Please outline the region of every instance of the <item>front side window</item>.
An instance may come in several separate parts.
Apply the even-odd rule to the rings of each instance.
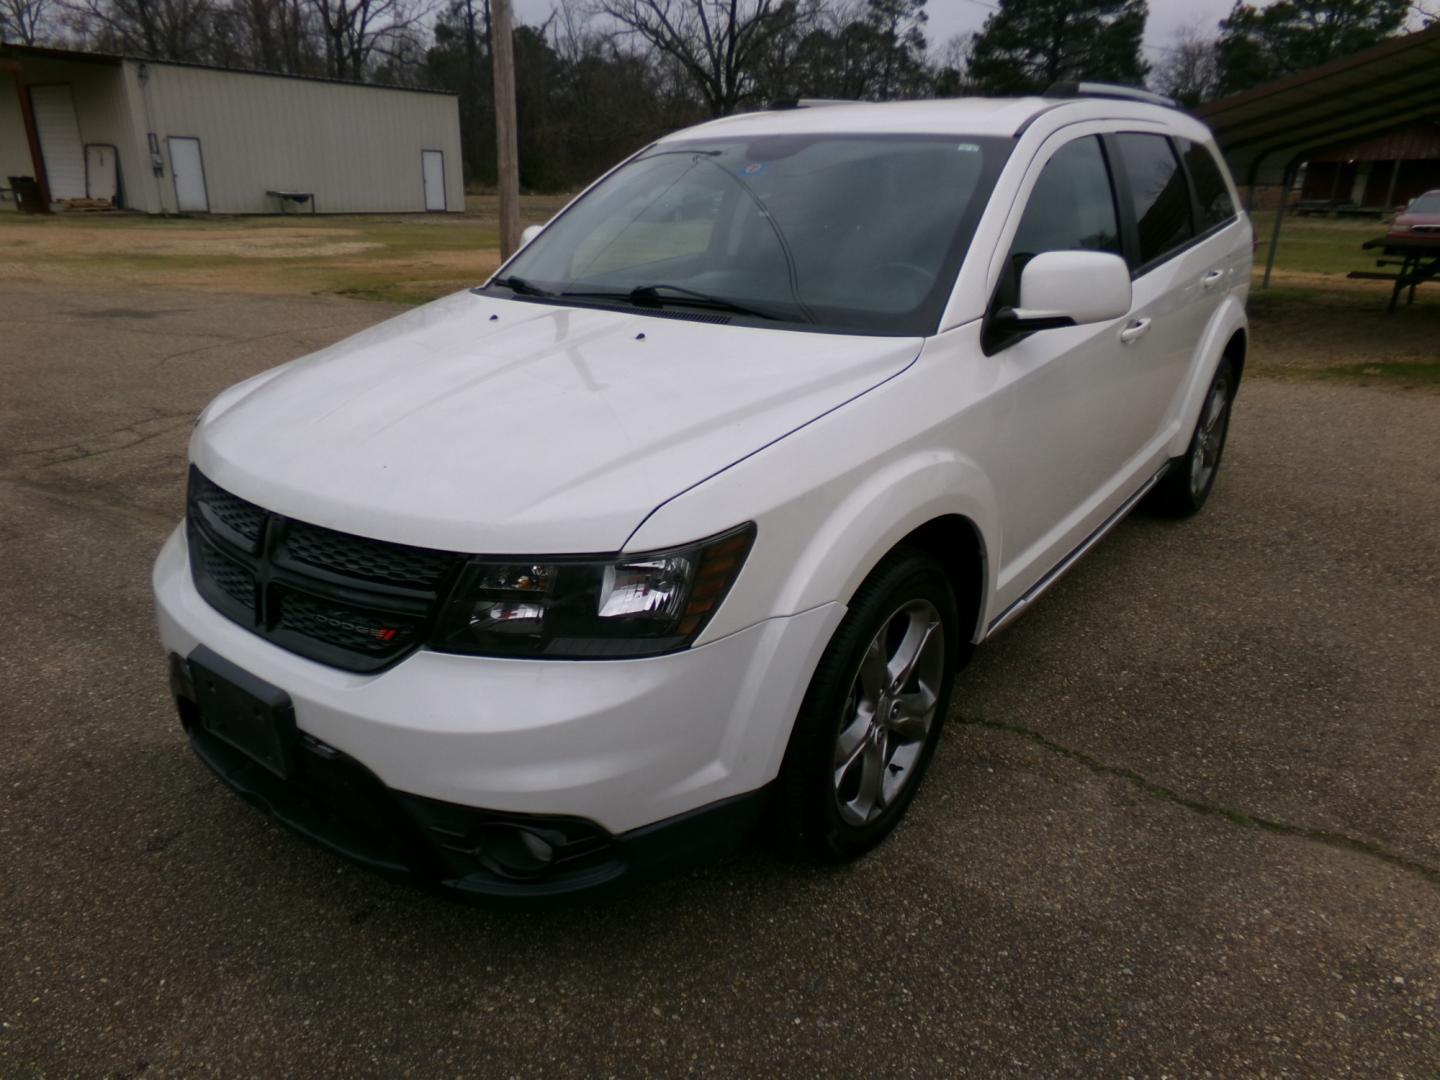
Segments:
[[[1033,190],[1012,245],[1012,252],[1030,256],[1048,251],[1088,250],[1121,253],[1119,228],[1111,182],[1099,139],[1093,136],[1076,140],[1063,146],[1044,167]]]
[[[1199,216],[1197,229],[1201,232],[1232,219],[1236,216],[1236,209],[1220,168],[1211,151],[1203,144],[1179,140],[1185,164],[1194,187]]]
[[[1183,172],[1168,139],[1160,134],[1122,133],[1116,136],[1129,185],[1139,244],[1138,266],[1149,265],[1185,243],[1194,235],[1189,192]]]
[[[979,217],[1010,146],[1010,139],[961,136],[807,135],[709,139],[656,145],[609,176],[525,247],[488,288],[534,302],[610,306],[720,306],[735,322],[861,333],[920,335],[934,331]]]
[[[1114,191],[1099,137],[1089,136],[1067,143],[1045,164],[1036,182],[1013,239],[996,306],[1015,306],[1019,304],[1018,286],[1021,273],[1030,259],[1044,252],[1082,250],[1122,253]]]

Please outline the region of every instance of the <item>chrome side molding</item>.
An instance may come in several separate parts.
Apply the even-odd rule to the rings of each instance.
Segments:
[[[1088,536],[1035,583],[1028,591],[990,622],[985,635],[988,639],[1020,616],[1025,609],[1042,595],[1117,525],[1168,471],[1172,463],[1167,461]]]

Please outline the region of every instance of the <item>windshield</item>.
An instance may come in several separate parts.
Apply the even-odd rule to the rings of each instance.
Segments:
[[[1007,139],[947,136],[805,135],[658,144],[607,177],[540,234],[486,288],[536,302],[649,308],[692,307],[723,311],[736,323],[859,333],[921,335],[934,331],[987,196],[1012,142]]]
[[[1416,214],[1440,214],[1440,192],[1428,192],[1415,198],[1407,209],[1405,213]]]

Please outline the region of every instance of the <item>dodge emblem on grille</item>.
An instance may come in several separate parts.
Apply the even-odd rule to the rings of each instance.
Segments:
[[[321,623],[330,627],[351,632],[386,642],[394,640],[399,631],[394,628],[369,626],[338,618],[318,613],[314,613],[309,617],[314,621]]]

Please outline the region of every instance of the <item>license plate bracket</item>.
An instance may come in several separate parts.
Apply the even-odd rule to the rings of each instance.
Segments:
[[[292,701],[286,692],[253,675],[202,645],[187,658],[191,673],[200,724],[207,732],[244,754],[281,779],[288,779],[292,773],[298,736]]]

